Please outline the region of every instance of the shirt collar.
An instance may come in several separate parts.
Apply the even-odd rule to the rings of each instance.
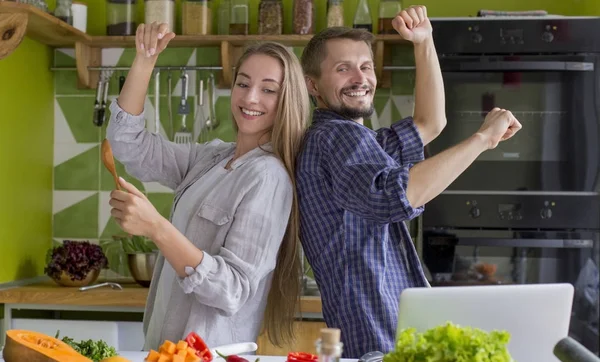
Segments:
[[[230,169],[232,170],[237,168],[249,161],[264,155],[272,154],[273,150],[272,142],[268,142],[251,150],[234,161],[230,165]],[[218,152],[215,156],[220,160],[234,156],[236,143],[231,143],[229,147]]]

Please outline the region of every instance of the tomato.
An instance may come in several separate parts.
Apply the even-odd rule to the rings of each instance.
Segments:
[[[287,362],[316,362],[318,361],[318,357],[319,356],[308,353],[302,352],[289,352],[288,355]]]
[[[196,355],[204,360],[204,362],[211,362],[213,358],[211,353],[206,344],[200,336],[194,332],[190,332],[185,339],[189,346],[196,350]]]

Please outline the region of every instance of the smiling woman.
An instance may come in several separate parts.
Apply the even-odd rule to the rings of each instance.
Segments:
[[[270,42],[253,45],[244,52],[235,68],[231,100],[231,109],[237,134],[235,144],[216,140],[203,144],[176,144],[145,130],[143,108],[149,81],[158,55],[175,35],[163,24],[141,24],[136,35],[137,56],[118,100],[111,104],[111,119],[107,132],[115,158],[124,164],[130,174],[146,182],[159,182],[175,191],[174,207],[169,221],[163,218],[144,195],[129,183],[120,180],[123,191],[113,190],[110,202],[113,217],[126,233],[145,236],[154,241],[160,252],[155,268],[144,318],[145,350],[157,349],[164,340],[179,340],[192,331],[206,340],[207,346],[256,341],[262,325],[275,346],[293,339],[292,325],[299,300],[300,285],[300,259],[298,253],[298,212],[295,191],[295,161],[308,120],[309,104],[301,67],[295,55],[282,45]]]

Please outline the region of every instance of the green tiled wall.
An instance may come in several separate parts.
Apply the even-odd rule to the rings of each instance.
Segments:
[[[100,143],[105,136],[109,114],[102,128],[95,126],[92,121],[96,90],[80,90],[76,88],[76,76],[74,71],[60,71],[55,73],[55,116],[53,238],[58,241],[67,239],[101,241],[123,233],[110,216],[109,193],[115,187],[111,176],[102,165],[100,157]],[[378,89],[375,100],[376,114],[366,122],[369,127],[376,128],[389,125],[391,121],[412,114],[414,73],[410,72],[392,73],[393,89]],[[160,72],[160,108],[161,134],[172,139],[173,129],[179,128],[181,118],[177,113],[181,92],[180,71],[172,72],[172,94],[173,126],[169,121],[167,72]],[[158,65],[217,65],[219,60],[219,48],[169,48],[159,57]],[[215,110],[220,126],[206,135],[202,133],[197,137],[197,141],[205,141],[217,137],[226,141],[235,141],[229,107],[230,90],[219,90],[215,103]],[[168,216],[172,202],[172,190],[155,183],[143,183],[126,174],[123,166],[117,160],[117,172],[145,192],[162,215]],[[191,107],[186,126],[196,132],[200,129],[199,122],[194,122],[193,116],[196,110],[198,79],[208,79],[209,71],[188,72],[190,79],[189,102]],[[134,56],[134,49],[108,49],[103,51],[103,65],[130,66]],[[154,82],[151,81],[145,108],[148,130],[154,130]],[[74,66],[73,50],[60,48],[55,55],[55,65],[65,67]],[[396,64],[412,64],[413,59],[409,49],[397,49],[395,54]],[[109,103],[118,95],[118,77],[127,73],[117,71],[112,74],[109,90]],[[208,112],[207,98],[205,93],[203,111]],[[303,49],[299,48],[294,51],[299,54]]]

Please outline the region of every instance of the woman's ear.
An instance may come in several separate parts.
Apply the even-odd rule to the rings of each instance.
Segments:
[[[313,79],[308,76],[305,76],[305,81],[307,88],[308,92],[311,96],[318,97],[319,95],[319,93],[316,84]]]

